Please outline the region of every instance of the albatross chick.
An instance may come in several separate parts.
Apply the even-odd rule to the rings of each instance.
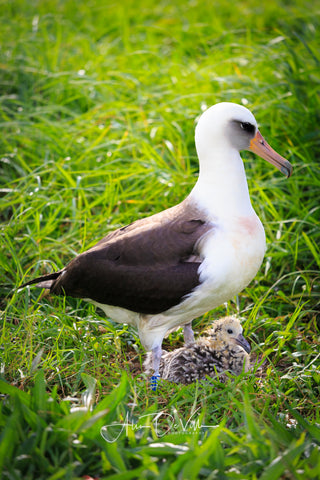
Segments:
[[[161,356],[159,373],[162,378],[173,382],[185,384],[190,384],[198,380],[202,380],[207,376],[214,377],[227,371],[235,375],[239,375],[243,371],[248,372],[250,365],[250,346],[246,339],[241,335],[243,330],[238,319],[234,317],[226,317],[214,322],[211,329],[206,331],[205,336],[198,338],[196,342],[170,352],[163,351]],[[152,374],[152,355],[149,353],[144,363],[144,367],[147,374]]]

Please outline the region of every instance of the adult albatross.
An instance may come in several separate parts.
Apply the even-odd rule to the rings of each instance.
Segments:
[[[213,106],[202,114],[196,127],[195,140],[200,166],[198,179],[190,194],[178,205],[111,232],[93,247],[76,257],[60,271],[31,280],[22,286],[34,284],[55,294],[82,298],[100,307],[108,317],[117,322],[131,324],[137,327],[142,344],[148,351],[152,351],[154,375],[152,379],[155,390],[158,377],[163,338],[168,330],[178,326],[184,326],[185,343],[194,341],[191,325],[192,320],[227,301],[244,289],[255,276],[262,262],[265,251],[265,235],[263,226],[251,205],[243,162],[238,152],[249,149],[274,165],[288,177],[292,174],[292,165],[272,149],[260,134],[253,114],[245,107],[232,103],[223,102]]]

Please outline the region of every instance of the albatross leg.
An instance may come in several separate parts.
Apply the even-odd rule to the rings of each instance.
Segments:
[[[152,349],[153,368],[154,372],[151,378],[151,388],[152,392],[157,390],[158,380],[160,377],[159,369],[162,352],[162,347],[163,346],[159,345]]]
[[[190,322],[184,325],[184,339],[185,345],[192,344],[195,342],[194,333],[192,329],[192,322]]]

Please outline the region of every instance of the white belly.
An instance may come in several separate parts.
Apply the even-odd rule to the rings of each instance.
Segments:
[[[201,309],[201,314],[216,307],[229,300],[244,289],[256,275],[262,263],[266,247],[264,229],[258,217],[254,214],[251,218],[243,217],[235,221],[230,222],[230,228],[227,224],[219,227],[206,239],[202,247],[202,254],[204,258],[200,268],[200,278],[201,284],[196,290],[199,297],[198,304],[198,308],[195,304],[194,307]]]

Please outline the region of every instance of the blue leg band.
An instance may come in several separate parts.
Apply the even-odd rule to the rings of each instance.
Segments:
[[[151,383],[150,381],[151,389],[152,391],[156,391],[157,389],[158,384],[158,380],[160,377],[160,375],[158,374],[154,375],[152,375],[151,378]]]

